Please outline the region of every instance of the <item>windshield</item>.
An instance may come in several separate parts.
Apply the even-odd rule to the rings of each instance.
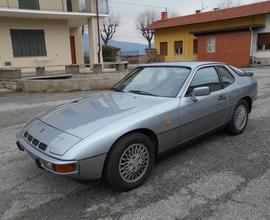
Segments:
[[[130,74],[118,83],[118,84],[112,88],[117,91],[128,92],[144,95],[158,96],[163,97],[176,97],[178,94],[189,74],[191,70],[186,67],[144,67],[136,70]]]

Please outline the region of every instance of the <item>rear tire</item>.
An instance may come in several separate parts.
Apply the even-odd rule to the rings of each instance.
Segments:
[[[245,129],[247,125],[249,117],[249,107],[248,103],[244,100],[241,100],[238,104],[234,111],[232,118],[227,127],[227,132],[232,135],[238,135],[242,133]]]
[[[140,133],[132,133],[120,139],[113,147],[111,151],[108,156],[105,167],[104,174],[105,179],[108,184],[114,189],[120,191],[128,191],[138,187],[146,180],[150,173],[153,167],[155,156],[154,144],[148,137]]]

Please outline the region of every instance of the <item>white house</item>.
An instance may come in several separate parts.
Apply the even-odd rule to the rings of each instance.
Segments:
[[[90,46],[91,50],[90,59],[90,63],[94,64],[98,62],[98,47],[97,11],[96,3],[103,4],[99,6],[101,18],[107,16],[107,10],[101,10],[100,6],[107,9],[107,0],[84,0],[83,4],[86,8],[82,10],[82,0],[0,0],[0,67],[25,67],[48,66],[53,66],[75,64],[80,64],[84,63],[82,42],[82,36],[81,27],[88,24]]]
[[[253,57],[262,64],[270,65],[270,15],[268,14],[266,19],[265,26],[264,28],[261,28],[254,31],[253,40],[252,53],[252,57]]]

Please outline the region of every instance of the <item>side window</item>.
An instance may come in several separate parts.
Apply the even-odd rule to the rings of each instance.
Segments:
[[[211,92],[217,91],[222,89],[222,87],[217,73],[214,67],[207,67],[198,70],[189,87],[187,94],[189,97],[192,93],[193,89],[199,87],[203,87],[207,86],[209,87]]]
[[[232,84],[233,84],[235,80],[231,73],[223,66],[218,66],[217,69],[222,79],[224,87],[226,88]]]

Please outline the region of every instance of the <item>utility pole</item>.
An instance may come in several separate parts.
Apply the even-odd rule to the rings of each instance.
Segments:
[[[100,27],[99,12],[99,7],[98,0],[96,0],[96,6],[97,20],[97,24],[98,40],[98,62],[100,65],[101,61],[101,40],[100,31]]]

